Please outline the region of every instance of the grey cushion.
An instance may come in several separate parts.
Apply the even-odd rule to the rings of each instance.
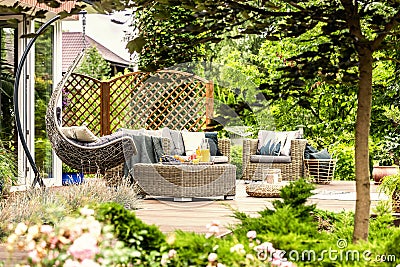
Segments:
[[[291,163],[291,157],[289,156],[279,156],[261,155],[250,155],[250,162],[257,163]]]
[[[310,153],[310,159],[330,159],[331,157],[329,153],[325,148],[324,150],[322,150],[318,152],[314,153]]]
[[[177,155],[181,156],[185,155],[185,149],[183,140],[181,132],[176,130],[172,130],[166,127],[165,126],[162,130],[162,136],[171,140],[171,150],[168,152],[167,153],[171,155]]]

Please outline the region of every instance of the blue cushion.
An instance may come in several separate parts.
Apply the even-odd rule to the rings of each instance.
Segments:
[[[279,142],[275,143],[270,140],[268,140],[268,141],[265,145],[261,147],[258,154],[261,155],[267,155],[278,156],[280,152],[281,142]]]
[[[310,159],[331,159],[331,157],[329,153],[325,148],[324,150],[322,150],[318,152],[314,153],[310,153]]]
[[[218,147],[218,141],[217,132],[205,132],[205,138],[207,139],[210,146],[210,155],[213,156],[223,156],[223,155],[220,151]]]

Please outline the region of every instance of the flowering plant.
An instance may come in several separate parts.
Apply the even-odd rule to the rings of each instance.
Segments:
[[[282,251],[274,248],[272,243],[268,242],[261,242],[257,237],[257,231],[251,230],[247,232],[246,236],[248,240],[245,245],[240,243],[236,243],[230,247],[230,253],[240,255],[244,258],[245,266],[260,266],[293,267],[297,266],[292,262],[288,261],[284,256],[285,253]],[[217,253],[219,246],[215,245],[212,252],[208,254],[208,262],[207,267],[226,267],[227,265],[223,264]],[[208,232],[204,235],[207,239],[213,237],[220,238],[219,233],[219,228],[220,224],[219,221],[213,221],[212,223],[207,225]]]
[[[94,211],[86,208],[81,208],[81,217],[75,218],[67,217],[55,227],[44,224],[41,225],[37,224],[30,226],[24,223],[20,223],[14,228],[14,233],[9,236],[7,242],[7,247],[10,252],[17,249],[27,252],[27,260],[29,264],[42,267],[53,266],[78,267],[81,266],[91,267],[110,266],[132,262],[140,258],[141,253],[131,248],[125,247],[124,243],[116,239],[112,232],[112,227],[108,226],[104,226],[94,218]]]

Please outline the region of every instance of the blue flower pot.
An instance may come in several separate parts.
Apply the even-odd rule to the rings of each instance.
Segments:
[[[62,185],[75,185],[83,183],[84,179],[84,174],[82,173],[62,173]]]

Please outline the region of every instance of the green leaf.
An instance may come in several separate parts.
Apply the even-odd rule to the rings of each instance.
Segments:
[[[132,40],[127,43],[126,47],[132,55],[133,52],[135,52],[139,53],[142,49],[146,42],[145,38],[142,36],[140,36]]]

